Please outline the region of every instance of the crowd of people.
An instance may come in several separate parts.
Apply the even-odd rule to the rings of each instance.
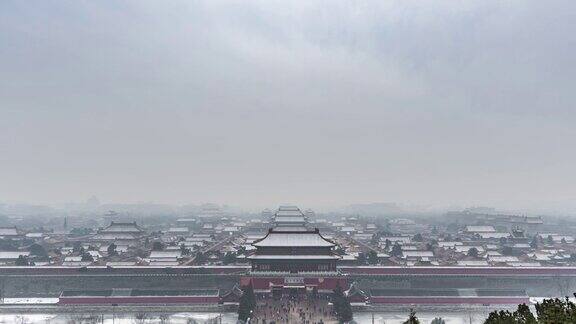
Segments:
[[[321,297],[303,294],[295,294],[291,295],[284,295],[273,298],[269,296],[259,296],[252,316],[251,323],[256,324],[331,324],[337,322],[329,304],[329,300]]]

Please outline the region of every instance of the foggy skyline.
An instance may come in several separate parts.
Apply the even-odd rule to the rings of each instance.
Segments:
[[[225,203],[240,206],[275,206],[284,201],[310,207],[341,206],[353,203],[390,202],[438,205],[476,205],[509,208],[576,208],[575,137],[576,3],[569,1],[468,1],[464,2],[378,1],[335,2],[331,1],[282,2],[264,1],[28,1],[4,0],[0,6],[0,201],[26,201],[44,203],[81,201],[95,194],[102,202]]]

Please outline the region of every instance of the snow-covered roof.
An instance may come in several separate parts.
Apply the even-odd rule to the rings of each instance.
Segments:
[[[491,262],[519,262],[520,260],[515,256],[489,256],[488,259]]]
[[[289,232],[277,232],[271,229],[265,237],[251,244],[257,247],[332,247],[336,245],[332,242],[327,240],[321,236],[318,230],[311,231]]]
[[[444,248],[452,248],[459,245],[463,245],[463,243],[462,242],[454,241],[439,241],[438,244],[439,247]]]
[[[45,235],[43,233],[37,232],[30,232],[32,233],[27,233],[25,236],[28,238],[41,238]]]
[[[461,245],[463,246],[456,246],[455,248],[456,252],[465,253],[467,253],[470,249],[475,248],[477,249],[480,254],[486,250],[481,246],[465,246]]]
[[[538,262],[510,262],[506,263],[513,267],[536,267],[543,266]]]
[[[66,258],[65,256],[64,262],[78,262],[82,261],[82,256],[67,256]]]
[[[346,254],[342,256],[341,260],[346,261],[353,261],[357,259],[357,256],[349,254]]]
[[[496,231],[493,226],[476,226],[472,225],[470,226],[466,226],[466,232],[472,232],[481,233],[490,232],[494,232]]]
[[[178,266],[180,262],[171,260],[166,261],[156,260],[150,260],[149,265],[152,266]]]
[[[185,233],[189,232],[189,228],[187,227],[172,227],[167,231],[170,233]]]
[[[380,241],[383,242],[384,242],[387,240],[391,241],[391,243],[399,242],[400,243],[410,243],[411,241],[411,237],[407,236],[383,236],[385,237],[381,237]]]
[[[488,264],[486,261],[482,260],[462,260],[457,262],[457,264],[460,266],[488,266]]]
[[[393,219],[389,221],[390,225],[415,225],[415,223],[414,221],[409,219],[400,218],[398,219]]]
[[[18,259],[20,255],[25,256],[27,256],[31,253],[27,251],[0,251],[0,259],[3,260],[11,260]]]
[[[306,227],[302,226],[280,226],[275,228],[274,227],[274,231],[279,232],[300,232],[309,230]],[[261,238],[265,235],[261,235],[261,236],[257,238]]]
[[[486,239],[495,239],[506,238],[510,237],[510,233],[502,232],[481,232],[477,234],[479,234],[481,238]]]
[[[291,215],[289,216],[279,216],[275,217],[274,221],[277,223],[301,223],[306,222],[304,216],[296,215]]]
[[[293,211],[280,211],[276,212],[275,216],[277,217],[281,217],[298,216],[303,216],[303,214],[300,210],[297,210]]]
[[[179,250],[173,250],[169,251],[151,251],[150,256],[149,258],[152,259],[171,258],[180,258],[181,256],[181,251]]]
[[[132,266],[136,265],[136,262],[134,261],[110,261],[106,263],[106,266]]]
[[[94,259],[97,259],[101,257],[100,253],[98,251],[88,250],[87,253],[91,255]]]
[[[280,206],[279,206],[278,210],[299,210],[299,208],[297,206],[293,205],[282,205]]]
[[[403,251],[402,253],[404,257],[434,257],[434,253],[431,251]]]
[[[111,222],[111,224],[106,228],[102,230],[101,229],[101,233],[140,233],[143,231],[137,226],[136,222],[130,222],[126,223],[122,222]]]
[[[18,234],[16,227],[0,227],[0,236],[17,236]]]
[[[316,259],[337,259],[341,258],[335,255],[252,255],[247,257],[250,259],[271,259],[292,260],[300,260],[307,259],[305,260]]]
[[[93,240],[132,240],[136,239],[135,235],[130,233],[123,233],[120,232],[116,233],[100,233],[93,236],[92,237]]]

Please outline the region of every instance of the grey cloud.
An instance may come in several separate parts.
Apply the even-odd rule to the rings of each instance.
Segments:
[[[569,1],[468,1],[464,2],[380,1],[335,2],[331,1],[282,2],[266,1],[126,1],[1,1],[0,6],[0,171],[0,199],[48,202],[81,199],[94,194],[108,201],[224,202],[248,206],[260,206],[285,201],[322,206],[371,201],[402,201],[441,204],[493,204],[535,207],[533,201],[563,201],[573,199],[575,174],[569,166],[575,164],[576,156],[570,149],[574,136],[574,23],[575,5]]]

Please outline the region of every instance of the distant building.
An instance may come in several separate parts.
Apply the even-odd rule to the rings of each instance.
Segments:
[[[391,232],[410,233],[414,233],[417,229],[417,227],[415,222],[409,219],[406,219],[401,218],[397,219],[394,219],[390,220],[389,224]]]
[[[27,251],[0,251],[0,264],[3,264],[7,262],[13,262],[17,260],[20,256],[27,257],[31,254]]]
[[[132,244],[143,237],[146,233],[134,222],[115,222],[113,220],[109,226],[101,230],[90,239],[91,241],[108,242],[119,242],[119,244]]]
[[[182,219],[177,219],[177,226],[180,227],[185,227],[192,228],[196,227],[198,222],[197,221],[195,218],[180,218]]]
[[[274,226],[281,227],[281,226],[298,227],[305,227],[307,224],[307,218],[298,207],[294,206],[281,206],[275,214],[274,213],[273,222]]]
[[[470,233],[492,233],[496,232],[495,228],[492,226],[466,226],[465,231],[465,232]]]
[[[189,228],[187,227],[172,227],[168,229],[167,233],[173,235],[187,235],[189,232]]]
[[[13,238],[20,237],[21,235],[18,230],[15,226],[11,226],[13,227],[0,227],[0,237],[5,238]]]

